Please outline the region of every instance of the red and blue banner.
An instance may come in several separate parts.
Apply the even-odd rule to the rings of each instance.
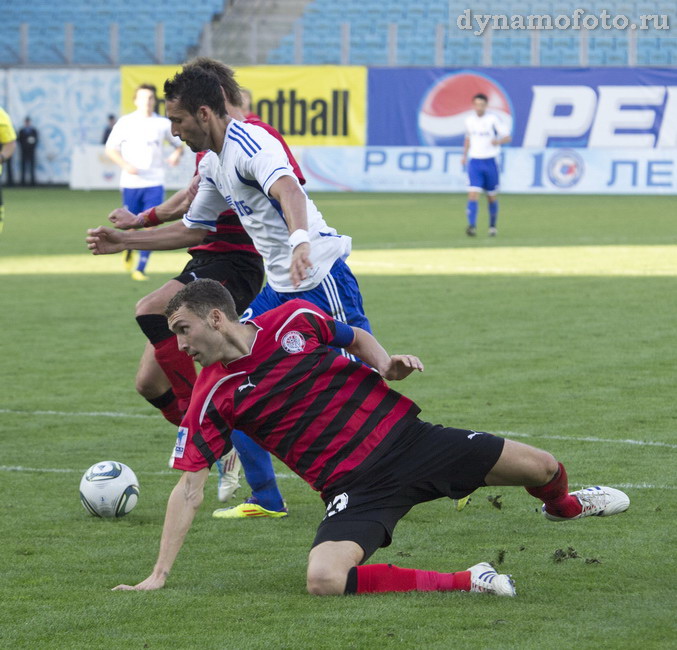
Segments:
[[[462,146],[465,119],[472,111],[472,97],[479,92],[489,97],[488,110],[499,115],[512,130],[512,147],[544,148],[557,147],[580,148],[677,148],[677,69],[607,68],[491,68],[469,69],[415,68],[370,68],[368,76],[368,117],[367,146]]]

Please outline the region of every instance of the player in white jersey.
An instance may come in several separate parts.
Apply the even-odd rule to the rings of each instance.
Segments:
[[[330,273],[335,261],[348,257],[351,247],[351,238],[337,233],[335,229],[329,227],[316,207],[302,189],[279,141],[260,127],[230,119],[227,124],[224,144],[219,154],[212,151],[204,157],[200,164],[199,173],[201,180],[196,197],[183,220],[186,227],[216,230],[216,218],[227,206],[236,211],[242,224],[266,262],[267,282],[275,292],[284,293],[312,290]],[[270,194],[271,187],[280,179],[291,188],[299,211],[305,213],[305,219],[294,211],[284,211],[279,201]],[[295,277],[292,262],[294,241],[310,243],[310,263],[303,270],[302,263],[297,263]],[[301,227],[304,232],[293,229],[293,241],[289,242],[293,224]],[[299,220],[289,224],[288,220]]]
[[[466,119],[466,132],[462,165],[467,166],[468,184],[467,218],[468,224],[466,232],[469,236],[476,236],[476,229],[479,193],[483,190],[487,193],[489,216],[489,236],[497,235],[498,200],[499,174],[496,159],[500,152],[500,145],[510,142],[511,135],[496,114],[486,112],[488,100],[485,94],[478,94],[473,97],[474,114]]]
[[[194,151],[212,150],[201,162],[199,170],[201,181],[195,198],[183,222],[187,228],[215,229],[216,217],[228,207],[237,212],[245,229],[264,259],[267,283],[242,317],[250,319],[295,298],[303,298],[321,307],[338,320],[370,331],[357,282],[344,260],[350,252],[351,240],[329,227],[301,186],[280,143],[259,126],[235,121],[225,112],[221,87],[217,78],[203,69],[189,65],[165,84],[166,109],[174,132]],[[246,502],[235,507],[215,511],[218,518],[277,517],[287,513],[277,486],[268,454],[241,432],[235,431],[230,435],[241,458],[250,485],[248,468],[267,473],[267,488],[258,490]]]
[[[114,126],[105,144],[107,154],[122,170],[120,180],[123,204],[127,209],[136,214],[160,204],[164,201],[164,174],[163,145],[166,141],[175,149],[166,161],[174,167],[179,162],[183,149],[181,141],[172,135],[170,121],[154,112],[157,103],[156,88],[150,84],[143,84],[136,89],[134,100],[137,110],[132,113],[122,116]],[[150,251],[141,251],[136,268],[132,274],[134,280],[147,280],[145,269]]]

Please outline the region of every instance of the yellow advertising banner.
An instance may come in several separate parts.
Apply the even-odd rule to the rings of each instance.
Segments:
[[[135,92],[138,87],[143,84],[151,84],[156,86],[159,102],[158,113],[164,115],[164,84],[167,79],[172,77],[181,70],[181,65],[139,65],[121,66],[120,70],[121,92],[121,114],[132,113],[135,109],[133,101]]]
[[[318,146],[362,146],[366,144],[367,94],[367,68],[360,66],[254,66],[236,68],[236,78],[241,86],[248,89],[252,95],[252,111],[280,131],[289,145]],[[121,89],[122,113],[134,111],[133,99],[134,91],[140,84],[151,83],[156,85],[162,103],[164,81],[179,71],[181,66],[121,66]],[[158,112],[165,113],[162,107]]]
[[[255,66],[236,69],[238,83],[252,92],[252,111],[259,115],[262,120],[277,128],[290,145],[319,146],[362,146],[366,143],[367,68],[359,66]]]

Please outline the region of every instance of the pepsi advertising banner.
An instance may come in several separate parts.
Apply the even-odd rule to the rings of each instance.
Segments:
[[[368,77],[368,101],[369,111],[367,146],[463,146],[465,120],[472,112],[472,97],[481,92],[488,97],[488,111],[497,114],[512,132],[512,147],[625,148],[677,148],[677,69],[636,68],[490,68],[459,70],[436,68],[371,68]]]

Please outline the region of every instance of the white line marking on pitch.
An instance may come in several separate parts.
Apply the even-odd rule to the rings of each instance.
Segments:
[[[531,434],[503,431],[496,433],[506,437],[539,438],[554,440],[561,440],[571,442],[595,442],[604,443],[625,444],[641,446],[654,446],[668,448],[677,449],[677,444],[673,444],[655,441],[647,441],[627,439],[609,439],[596,437],[592,436],[580,437],[556,435],[542,434]]]
[[[84,473],[85,469],[59,468],[38,468],[18,466],[0,466],[0,471],[9,472],[48,473],[73,473],[80,474]],[[620,484],[614,484],[614,487],[628,489],[648,489],[677,490],[677,486],[665,485],[657,485],[646,483],[624,483]],[[142,476],[165,476],[174,474],[174,470],[169,470],[138,473]],[[284,473],[276,473],[276,478],[281,479],[300,479],[296,474]],[[583,487],[583,484],[576,484],[576,487]]]
[[[647,441],[628,439],[610,439],[591,436],[581,437],[575,437],[545,434],[533,434],[505,431],[493,432],[506,437],[537,438],[575,442],[582,442],[624,444],[640,446],[650,446],[677,449],[677,444],[654,441]],[[72,417],[101,417],[124,418],[158,418],[158,414],[135,414],[120,412],[66,412],[46,410],[36,411],[30,411],[7,409],[0,409],[0,413],[31,416],[42,415]]]
[[[62,416],[69,417],[102,417],[125,418],[158,418],[157,414],[135,414],[119,412],[65,412],[46,410],[28,411],[8,409],[0,409],[0,414],[29,415],[29,416],[36,415]]]

